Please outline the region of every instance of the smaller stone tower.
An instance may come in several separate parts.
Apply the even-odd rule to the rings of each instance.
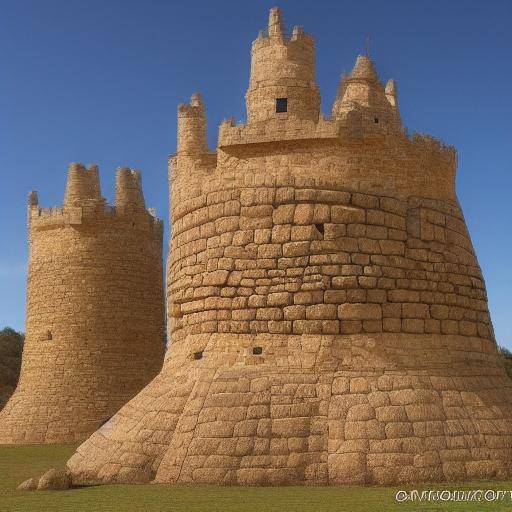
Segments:
[[[315,57],[315,44],[313,38],[300,27],[294,27],[290,38],[286,37],[280,8],[271,8],[267,33],[260,32],[257,39],[252,43],[250,83],[246,96],[247,116],[247,123],[266,121],[270,119],[286,117],[290,115],[302,119],[318,121],[320,109],[320,95],[316,80]]]
[[[343,75],[338,88],[338,93],[332,109],[332,114],[335,119],[342,120],[346,119],[349,125],[359,124],[367,132],[375,132],[398,133],[403,132],[398,106],[396,81],[390,79],[385,87],[381,84],[372,60],[367,56],[359,55],[350,75]]]
[[[16,390],[0,414],[0,443],[31,443],[72,442],[84,439],[104,423],[123,405],[143,388],[159,371],[163,361],[165,337],[162,268],[162,222],[153,216],[145,207],[139,172],[126,168],[117,170],[115,207],[109,206],[101,195],[97,165],[86,168],[80,164],[70,164],[63,208],[39,208],[37,193],[30,193],[28,203],[29,243],[26,338],[20,379]]]

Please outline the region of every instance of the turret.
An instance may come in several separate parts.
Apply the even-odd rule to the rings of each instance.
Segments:
[[[140,171],[126,167],[118,167],[116,174],[116,188],[115,203],[116,209],[122,210],[125,209],[145,209],[145,202],[142,189],[141,178]]]
[[[68,169],[68,175],[64,203],[65,206],[79,206],[86,202],[94,201],[103,202],[104,200],[101,196],[98,168],[96,165],[92,165],[87,168],[81,163],[71,163]]]
[[[369,56],[359,55],[350,76],[343,76],[338,89],[338,94],[334,104],[332,113],[335,118],[346,118],[350,112],[356,111],[361,117],[363,125],[374,130],[401,131],[401,123],[396,101],[396,84],[392,79],[385,89],[380,81],[373,62]]]
[[[28,205],[29,207],[34,206],[38,206],[38,196],[37,191],[31,191],[28,195]]]
[[[313,38],[300,27],[294,27],[290,38],[286,37],[281,11],[277,7],[270,10],[267,36],[261,32],[252,45],[250,83],[246,96],[247,122],[251,123],[292,116],[302,119],[317,121],[319,116],[320,96],[316,81],[315,44]]]
[[[180,154],[200,154],[208,152],[206,137],[206,127],[205,108],[199,93],[196,93],[191,96],[190,104],[180,104],[178,107],[178,131],[177,152]]]

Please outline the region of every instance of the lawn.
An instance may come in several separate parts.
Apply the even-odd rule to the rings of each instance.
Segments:
[[[507,495],[507,501],[488,503],[444,503],[440,502],[420,503],[397,503],[394,498],[398,488],[374,487],[291,487],[269,488],[197,486],[136,485],[94,486],[63,491],[27,492],[15,491],[17,484],[31,476],[35,476],[52,467],[62,467],[67,459],[74,450],[74,446],[64,445],[54,446],[22,446],[14,447],[0,446],[0,512],[8,512],[59,512],[63,511],[82,512],[132,512],[235,512],[246,511],[305,512],[344,511],[348,512],[441,511],[450,510],[463,512],[512,511],[512,502]],[[413,486],[408,488],[429,489],[493,489],[512,490],[512,482],[473,482],[454,486]]]

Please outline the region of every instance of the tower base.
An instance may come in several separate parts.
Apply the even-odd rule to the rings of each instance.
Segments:
[[[459,336],[376,333],[363,335],[242,335],[220,334],[190,336],[170,347],[162,372],[141,392],[81,446],[67,463],[76,484],[88,481],[119,482],[196,483],[230,485],[336,485],[417,483],[512,477],[512,380],[506,375],[493,341]]]

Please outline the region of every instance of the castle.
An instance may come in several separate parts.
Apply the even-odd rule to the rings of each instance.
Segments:
[[[167,324],[171,339],[162,370],[154,380],[78,448],[67,464],[74,483],[93,481],[114,482],[207,483],[236,485],[316,485],[381,484],[511,477],[512,471],[512,384],[500,362],[488,309],[485,286],[455,192],[456,152],[433,138],[416,134],[409,138],[401,123],[395,81],[382,85],[369,56],[359,56],[350,75],[342,77],[330,117],[322,115],[315,70],[315,43],[299,26],[286,36],[280,10],[271,9],[268,27],[253,43],[245,125],[228,120],[220,125],[216,152],[207,147],[205,108],[199,95],[193,95],[189,104],[178,106],[178,146],[169,163],[172,232],[167,263]]]
[[[16,390],[0,414],[0,443],[49,443],[82,441],[95,431],[146,385],[161,369],[165,346],[164,309],[162,271],[162,222],[154,217],[145,207],[139,172],[124,168],[117,170],[115,206],[109,206],[101,195],[98,169],[95,165],[87,169],[82,164],[72,164],[69,169],[64,204],[61,208],[41,209],[35,191],[29,195],[28,215],[29,231],[29,274],[27,296],[26,336],[20,378]]]

